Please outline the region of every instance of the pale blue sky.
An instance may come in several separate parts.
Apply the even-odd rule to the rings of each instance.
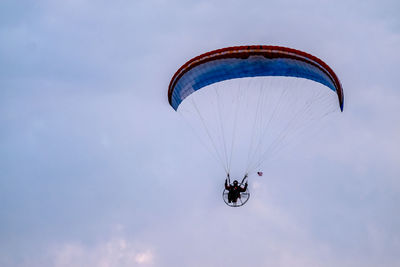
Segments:
[[[162,1],[98,1],[80,0],[58,1],[42,0],[22,1],[0,0],[0,202],[0,265],[12,267],[117,266],[287,266],[295,267],[324,266],[377,266],[394,267],[400,265],[400,218],[398,205],[400,201],[400,92],[398,86],[400,55],[400,4],[396,1]],[[170,77],[187,60],[209,50],[243,44],[283,45],[306,51],[323,59],[336,71],[346,92],[344,112],[330,121],[327,127],[312,140],[299,145],[264,169],[266,175],[252,186],[252,199],[241,209],[230,209],[220,200],[224,173],[192,135],[190,130],[168,104],[166,94]]]

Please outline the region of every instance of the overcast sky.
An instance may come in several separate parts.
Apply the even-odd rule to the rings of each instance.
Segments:
[[[377,266],[400,267],[400,91],[398,86],[400,55],[400,1],[337,0],[261,1],[117,0],[113,1],[65,0],[0,0],[0,265],[12,267],[117,266],[278,266],[286,267],[335,266],[362,267]],[[172,75],[187,60],[204,52],[222,47],[249,44],[280,45],[299,49],[320,57],[334,69],[342,82],[345,94],[344,112],[329,118],[326,127],[312,139],[289,150],[264,169],[265,175],[251,183],[252,198],[241,208],[229,208],[222,202],[221,193],[225,174],[193,136],[191,131],[167,102],[167,88]]]

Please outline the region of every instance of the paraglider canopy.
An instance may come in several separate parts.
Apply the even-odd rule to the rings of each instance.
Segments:
[[[205,53],[190,60],[181,67],[175,74],[171,80],[168,92],[168,99],[171,106],[176,110],[184,99],[194,92],[206,86],[220,81],[237,78],[263,76],[281,76],[298,77],[312,80],[325,85],[337,93],[340,108],[343,112],[343,105],[344,99],[343,90],[339,80],[334,72],[328,65],[318,58],[307,53],[295,49],[277,46],[252,45],[254,46],[245,46],[229,47],[216,50]]]

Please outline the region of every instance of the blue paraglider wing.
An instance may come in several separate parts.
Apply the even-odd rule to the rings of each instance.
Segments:
[[[175,74],[171,80],[168,93],[168,99],[171,106],[176,110],[184,99],[194,92],[208,85],[221,81],[238,78],[264,76],[283,76],[305,78],[322,84],[326,86],[337,93],[338,97],[339,107],[343,111],[344,96],[342,87],[336,75],[328,65],[316,57],[301,51],[289,48],[276,46],[241,46],[237,47],[230,47],[217,50],[206,53],[192,59],[183,65]]]

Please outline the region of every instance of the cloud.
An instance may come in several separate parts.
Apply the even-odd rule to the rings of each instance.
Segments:
[[[71,267],[69,266],[80,267],[94,266],[103,267],[112,267],[116,266],[123,267],[127,267],[154,266],[154,254],[151,249],[145,247],[137,244],[132,243],[123,238],[111,238],[111,239],[91,245],[87,245],[80,243],[69,243],[56,245],[57,249],[50,249],[49,256],[48,257],[54,267]]]

